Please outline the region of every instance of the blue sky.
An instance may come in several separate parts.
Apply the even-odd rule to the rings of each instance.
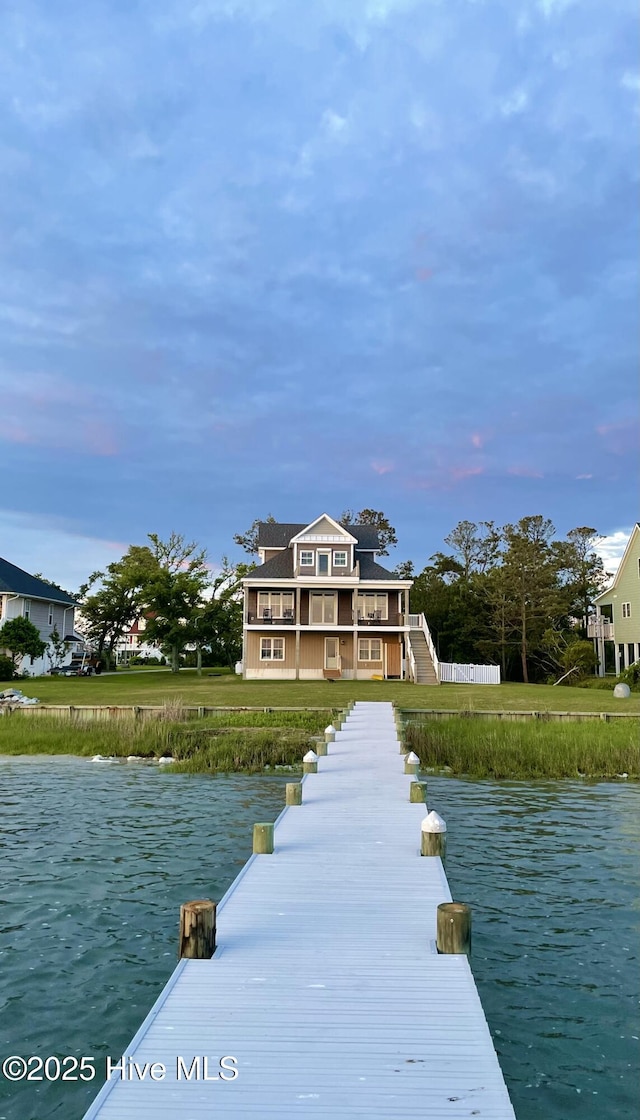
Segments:
[[[212,561],[234,550],[232,535],[268,513],[289,522],[366,506],[384,510],[399,531],[394,560],[411,557],[420,568],[459,519],[509,521],[540,511],[563,532],[583,523],[622,536],[635,519],[637,376],[637,134],[640,88],[635,2],[627,0],[233,0],[8,0],[0,15],[0,249],[0,555],[70,586],[150,532],[179,531],[207,546]]]

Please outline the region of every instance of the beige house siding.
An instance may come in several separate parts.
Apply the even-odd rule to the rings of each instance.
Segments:
[[[291,630],[283,630],[269,627],[265,632],[250,631],[245,634],[245,677],[250,678],[293,678],[295,674],[295,633]],[[284,659],[280,661],[262,661],[260,655],[262,637],[269,638],[284,638]]]

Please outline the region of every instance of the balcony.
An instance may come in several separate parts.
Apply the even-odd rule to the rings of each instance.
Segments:
[[[588,623],[587,632],[588,638],[598,638],[604,640],[614,640],[614,623],[602,616],[590,617]]]
[[[263,624],[281,626],[293,625],[295,622],[294,610],[285,609],[281,615],[275,615],[270,608],[265,608],[257,613],[247,612],[247,624]]]

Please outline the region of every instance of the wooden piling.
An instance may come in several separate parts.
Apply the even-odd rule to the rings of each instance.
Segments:
[[[285,802],[287,806],[298,806],[302,804],[302,784],[297,782],[295,783],[286,783],[285,798]]]
[[[405,756],[405,763],[404,770],[405,774],[417,774],[419,770],[420,761],[417,755],[412,751]]]
[[[412,803],[425,803],[426,801],[427,786],[426,782],[415,781],[410,783],[409,800]]]
[[[178,958],[201,959],[209,959],[213,956],[216,946],[216,904],[210,900],[194,900],[181,905],[180,912],[179,945]]]
[[[468,905],[456,902],[438,904],[437,911],[437,948],[439,954],[471,954],[471,910]]]
[[[436,811],[431,811],[423,820],[421,826],[421,856],[444,858],[446,850],[446,824]]]
[[[318,755],[311,749],[303,758],[303,774],[316,774],[318,771],[318,761],[317,763]]]
[[[328,746],[327,742],[323,741],[319,741],[316,743],[315,752],[318,757],[323,757],[327,756],[328,752]]]
[[[272,854],[274,851],[274,827],[273,823],[255,823],[253,827],[253,854]]]

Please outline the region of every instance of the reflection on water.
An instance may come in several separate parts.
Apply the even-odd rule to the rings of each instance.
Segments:
[[[0,759],[0,1055],[93,1055],[101,1072],[106,1054],[117,1056],[129,1042],[175,965],[178,908],[188,898],[221,896],[250,854],[252,821],[275,818],[282,805],[284,778],[173,776],[150,766],[97,765],[82,759]],[[626,1120],[636,1117],[638,954],[638,788],[619,784],[473,782],[435,777],[429,781],[429,803],[446,817],[449,831],[447,869],[454,896],[474,906],[474,971],[519,1120],[567,1120],[571,1117]],[[0,1079],[0,1120],[79,1120],[103,1077],[89,1085],[9,1085]]]
[[[429,782],[429,803],[444,815],[448,828],[447,872],[453,896],[473,906],[473,969],[518,1120],[563,1120],[575,1116],[612,1120],[636,1120],[639,1113],[638,1063],[639,929],[640,862],[638,858],[640,789],[619,783],[580,784],[576,782],[500,783],[434,779]]]

